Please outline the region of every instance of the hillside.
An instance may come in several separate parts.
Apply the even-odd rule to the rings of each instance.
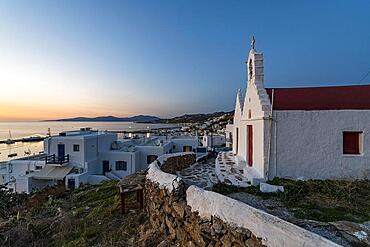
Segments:
[[[232,111],[228,112],[218,112],[202,114],[186,114],[181,116],[168,119],[164,119],[163,122],[168,123],[199,123],[203,122],[208,121],[214,118],[220,117],[224,115],[228,116],[228,121],[229,119],[231,120],[233,116],[234,112]]]
[[[64,187],[51,188],[41,192],[36,193],[30,196],[18,195],[2,192],[0,198],[1,213],[0,226],[0,246],[104,246],[136,246],[138,240],[139,228],[141,224],[146,222],[146,216],[144,212],[139,210],[130,210],[128,214],[121,216],[120,209],[120,199],[116,181],[113,181],[94,186],[85,186],[72,192],[65,191]],[[133,194],[128,200],[129,204],[137,203]],[[138,208],[135,205],[130,208]]]
[[[64,186],[51,188],[29,195],[11,193],[0,188],[0,246],[16,247],[31,246],[63,246],[67,247],[108,246],[157,246],[161,243],[167,243],[169,235],[161,234],[161,230],[153,226],[149,216],[154,216],[147,211],[139,210],[135,194],[128,195],[126,203],[129,212],[123,216],[120,211],[120,199],[117,181],[110,181],[97,185],[86,185],[73,191],[66,191]],[[370,201],[369,195],[370,181],[321,181],[317,180],[301,181],[274,179],[269,183],[284,185],[285,192],[276,194],[260,192],[258,187],[241,188],[224,184],[215,184],[212,190],[248,204],[293,223],[346,246],[367,246],[364,241],[357,238],[356,232],[366,228],[370,218],[369,209]],[[144,177],[144,173],[136,173],[125,178],[129,181],[138,180],[138,176]],[[153,201],[149,200],[148,189],[146,196],[147,200],[144,205],[153,207]],[[168,209],[158,208],[157,214],[161,214]],[[158,197],[165,196],[161,192]]]

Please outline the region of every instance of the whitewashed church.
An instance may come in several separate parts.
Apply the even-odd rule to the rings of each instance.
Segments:
[[[319,87],[297,88],[265,88],[264,81],[264,67],[263,54],[255,50],[253,37],[251,49],[246,62],[248,71],[247,89],[244,98],[239,90],[236,97],[234,123],[228,126],[227,138],[232,144],[233,160],[244,169],[244,174],[255,179],[264,180],[271,179],[275,177],[314,179],[359,179],[370,178],[370,85]]]

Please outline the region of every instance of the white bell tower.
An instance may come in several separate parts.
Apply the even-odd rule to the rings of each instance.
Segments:
[[[258,53],[255,49],[255,41],[254,36],[252,36],[251,47],[251,49],[249,53],[248,58],[246,62],[247,66],[248,78],[248,83],[255,84],[259,84],[260,86],[264,86],[264,72],[263,57],[263,53]]]

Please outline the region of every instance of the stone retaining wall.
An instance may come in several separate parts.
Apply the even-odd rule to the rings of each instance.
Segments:
[[[233,227],[225,223],[217,217],[211,217],[210,219],[200,218],[197,212],[192,212],[191,207],[187,206],[185,195],[185,187],[181,182],[177,189],[171,192],[165,188],[161,189],[157,183],[146,180],[145,187],[146,201],[146,210],[148,211],[150,223],[153,229],[157,229],[159,236],[165,236],[165,241],[161,244],[164,246],[246,246],[250,247],[255,246],[262,246],[261,241],[257,239],[250,231],[243,228]]]
[[[187,188],[181,178],[176,175],[168,173],[162,171],[164,168],[167,172],[176,173],[176,168],[182,167],[182,169],[189,166],[195,162],[195,154],[185,153],[162,157],[150,164],[145,185],[146,207],[152,229],[156,229],[158,235],[165,238],[162,246],[246,246],[250,247],[255,246],[262,246],[261,241],[256,238],[250,231],[243,228],[231,226],[216,217],[212,217],[209,219],[201,218],[197,212],[192,212],[191,207],[187,205],[186,196],[186,190]]]
[[[160,236],[166,238],[161,246],[238,246],[257,247],[262,245],[277,247],[283,246],[288,247],[312,247],[310,246],[334,247],[338,245],[320,236],[260,210],[238,201],[211,191],[206,191],[193,185],[187,188],[181,178],[176,175],[163,172],[160,167],[169,157],[160,157],[157,161],[150,164],[145,184],[146,208],[152,228],[156,230]]]
[[[187,153],[189,154],[184,154],[179,156],[175,156],[167,158],[163,163],[161,167],[161,170],[166,173],[176,174],[177,171],[180,171],[186,168],[187,168],[196,162],[196,157],[195,153]]]

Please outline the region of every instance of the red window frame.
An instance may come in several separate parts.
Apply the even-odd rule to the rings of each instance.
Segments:
[[[352,154],[357,155],[361,153],[360,146],[361,136],[362,132],[358,131],[344,131],[343,134],[343,154]]]

